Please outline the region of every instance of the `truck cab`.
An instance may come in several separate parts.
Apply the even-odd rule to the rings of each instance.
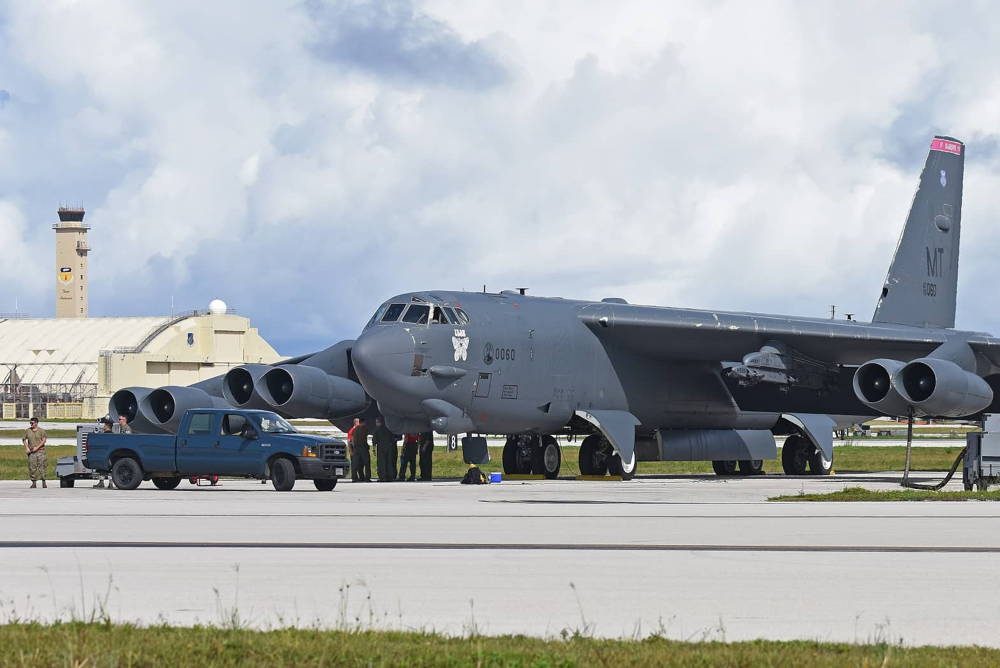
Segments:
[[[176,435],[110,434],[89,434],[84,465],[99,472],[109,472],[115,485],[123,489],[134,489],[144,480],[151,480],[159,489],[173,489],[185,477],[214,475],[270,479],[278,491],[289,491],[298,479],[313,480],[316,488],[325,491],[332,490],[347,471],[346,444],[339,439],[298,433],[290,423],[271,411],[231,409],[195,409],[185,412]]]

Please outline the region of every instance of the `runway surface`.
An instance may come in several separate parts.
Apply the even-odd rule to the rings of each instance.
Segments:
[[[919,644],[999,644],[1000,588],[993,572],[1000,561],[1000,505],[989,503],[770,503],[765,498],[774,494],[837,490],[846,486],[894,487],[894,477],[874,474],[810,478],[759,477],[722,480],[714,477],[641,478],[630,482],[532,481],[465,487],[455,483],[340,484],[335,492],[317,492],[307,483],[284,495],[256,482],[226,480],[220,488],[183,486],[165,493],[148,484],[130,493],[89,488],[29,490],[26,482],[0,482],[0,619],[108,616],[121,621],[227,624],[235,620],[255,626],[368,627],[551,636],[577,631],[603,636],[664,635],[681,639],[812,639],[857,642],[883,640]]]

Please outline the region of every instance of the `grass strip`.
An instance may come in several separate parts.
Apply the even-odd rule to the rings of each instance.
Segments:
[[[869,472],[901,470],[904,466],[905,448],[901,446],[841,446],[834,449],[834,469],[839,472]],[[921,447],[913,449],[913,458],[911,467],[913,471],[948,471],[962,447]],[[666,462],[638,462],[638,475],[683,475],[714,474],[710,461],[670,461]],[[462,461],[461,451],[449,452],[443,447],[436,447],[434,453],[434,477],[461,477],[468,467]],[[567,448],[563,450],[563,457],[560,473],[561,477],[580,475],[576,448]],[[490,463],[482,467],[485,472],[502,471],[502,447],[490,447]],[[765,461],[765,472],[769,474],[782,474],[779,447],[777,459]]]
[[[28,472],[27,457],[21,445],[0,447],[0,480],[27,480],[29,476]],[[47,479],[55,480],[55,467],[58,457],[73,456],[76,450],[75,446],[68,445],[64,446],[46,446],[46,457]]]
[[[0,666],[64,665],[69,666],[139,666],[172,665],[218,666],[281,665],[310,666],[619,666],[935,666],[994,666],[1000,664],[1000,650],[972,647],[948,648],[928,647],[906,648],[890,644],[858,645],[804,641],[680,642],[655,636],[642,640],[605,640],[569,635],[563,639],[547,640],[517,636],[486,637],[482,636],[452,637],[420,632],[331,631],[287,629],[267,631],[202,627],[185,628],[162,626],[151,627],[73,622],[50,625],[12,624],[0,627]]]
[[[835,448],[834,465],[837,472],[860,472],[902,470],[906,450],[901,446],[843,446]],[[922,447],[913,449],[912,471],[943,471],[949,468],[960,451],[959,447]],[[711,462],[676,461],[672,462],[639,462],[638,475],[686,475],[713,474]],[[434,449],[433,469],[435,478],[459,478],[464,475],[468,467],[462,460],[461,450],[451,452],[441,445]],[[20,445],[0,447],[0,480],[27,479],[27,459]],[[48,478],[53,479],[56,459],[75,454],[75,446],[47,446]],[[568,448],[564,450],[560,477],[576,477],[579,473],[576,448]],[[491,462],[482,468],[485,472],[502,471],[502,447],[490,447]],[[765,473],[782,474],[779,449],[779,458],[765,462]]]
[[[849,487],[837,492],[787,495],[769,497],[768,501],[791,502],[805,501],[862,502],[930,501],[966,501],[970,500],[991,501],[1000,501],[1000,490],[986,491],[937,491],[904,489],[890,490],[872,490],[860,487]]]
[[[76,438],[76,433],[75,429],[51,429],[46,431],[48,438]],[[19,440],[24,436],[25,428],[19,429],[0,429],[0,438],[15,438]]]

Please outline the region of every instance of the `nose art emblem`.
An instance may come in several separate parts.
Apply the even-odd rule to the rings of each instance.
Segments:
[[[466,361],[468,356],[468,350],[470,339],[468,338],[464,329],[455,329],[452,340],[454,355],[454,361]]]

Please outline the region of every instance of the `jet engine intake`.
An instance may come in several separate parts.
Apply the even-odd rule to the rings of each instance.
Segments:
[[[331,375],[316,367],[299,364],[274,366],[260,378],[256,390],[271,409],[291,418],[320,418],[327,419],[360,413],[368,404],[368,398],[360,384],[344,377]]]
[[[854,376],[853,385],[855,394],[860,401],[871,408],[883,414],[891,416],[900,416],[908,414],[909,404],[907,400],[902,397],[893,385],[893,379],[897,372],[905,366],[903,362],[889,359],[875,359],[859,367]]]
[[[893,384],[900,394],[919,414],[936,417],[964,417],[978,413],[988,407],[993,402],[993,391],[987,382],[979,376],[962,368],[958,364],[945,359],[928,357],[912,361],[897,371],[893,379]]]
[[[222,398],[212,396],[203,390],[193,387],[171,386],[164,386],[151,391],[140,404],[140,411],[144,416],[148,416],[153,425],[164,431],[171,433],[176,433],[183,415],[188,410],[203,408],[229,408],[229,403]]]
[[[109,402],[109,412],[113,420],[119,416],[125,416],[131,428],[138,433],[165,433],[164,429],[148,415],[141,410],[147,396],[154,390],[144,387],[130,387],[119,390],[113,394]]]
[[[269,405],[256,389],[261,377],[274,367],[270,365],[258,364],[248,364],[233,368],[226,373],[223,379],[222,388],[223,397],[234,406],[250,409],[270,409]]]

